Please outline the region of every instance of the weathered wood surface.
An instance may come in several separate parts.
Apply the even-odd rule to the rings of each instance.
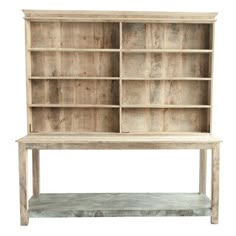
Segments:
[[[199,171],[199,193],[206,194],[206,188],[207,172],[207,150],[203,149],[201,151],[200,149],[200,154]]]
[[[24,143],[19,143],[18,151],[19,153],[19,181],[20,199],[20,221],[21,225],[28,225],[28,209],[27,211],[28,206],[27,191],[27,150]]]
[[[37,149],[33,149],[32,152],[32,163],[33,185],[33,194],[34,196],[38,196],[40,192],[40,151]]]
[[[190,136],[192,135],[167,136],[165,135],[132,135],[126,134],[100,135],[96,134],[92,135],[91,134],[71,135],[47,134],[43,135],[41,134],[35,135],[28,135],[18,140],[18,142],[22,142],[25,143],[26,147],[30,149],[97,149],[208,149],[213,147],[215,143],[219,143],[221,141],[209,135]]]
[[[129,22],[169,22],[198,23],[196,22],[209,23],[214,22],[216,17],[217,13],[213,12],[181,12],[156,12],[148,11],[150,12],[132,11],[69,11],[62,10],[64,11],[52,10],[23,10],[26,19],[38,21],[46,20],[48,21],[52,20],[57,21],[57,20],[64,21],[81,21],[90,22],[93,17],[93,22],[100,21],[107,22],[105,21],[112,22],[126,21]]]
[[[29,213],[30,217],[102,217],[125,216],[208,216],[211,214],[210,205],[210,200],[204,195],[196,193],[128,193],[81,193],[77,194],[42,194],[38,197],[32,197],[29,202]]]
[[[212,190],[211,199],[211,210],[212,208],[211,223],[214,224],[218,224],[219,206],[219,175],[220,157],[220,148],[219,144],[216,144],[212,150],[212,177],[211,182],[212,180],[211,192]]]

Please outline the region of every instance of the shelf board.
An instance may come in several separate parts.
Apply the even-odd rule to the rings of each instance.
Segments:
[[[40,76],[30,76],[32,77],[28,77],[28,79],[35,80],[118,80],[121,78],[119,77],[83,77],[71,76],[73,77],[65,76],[44,76],[46,77]]]
[[[112,105],[96,104],[30,104],[27,106],[32,107],[40,107],[44,108],[42,107],[55,108],[118,108],[121,106],[117,105]]]
[[[118,52],[121,50],[119,49],[103,49],[93,48],[95,49],[87,48],[80,49],[78,48],[30,48],[27,50],[32,51],[47,51],[64,52]]]
[[[123,103],[122,108],[209,108],[212,106],[208,105],[153,105],[147,104],[149,105],[138,104],[134,104],[124,105]]]
[[[209,77],[162,77],[158,78],[152,77],[123,77],[122,79],[123,81],[128,80],[188,80],[195,81],[197,80],[208,81],[213,79]]]
[[[29,208],[28,212],[30,217],[109,217],[132,216],[211,216],[211,206],[210,201],[206,195],[195,193],[65,193],[63,194],[41,194],[37,197],[33,196],[29,201]]]
[[[122,49],[122,52],[131,53],[162,53],[212,53],[213,50],[209,49]]]
[[[107,49],[97,48],[28,48],[29,51],[50,51],[69,52],[119,52],[121,51],[125,53],[149,53],[147,52],[154,53],[212,53],[213,50],[211,49],[111,49],[105,48]]]

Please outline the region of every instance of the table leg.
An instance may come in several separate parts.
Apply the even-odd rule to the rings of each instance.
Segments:
[[[199,193],[207,194],[206,193],[206,182],[207,166],[207,150],[205,149],[201,149],[200,152],[200,160],[199,177]]]
[[[32,165],[33,175],[33,196],[38,196],[40,192],[40,157],[39,150],[37,149],[33,149],[32,152],[32,163],[33,167]]]
[[[216,144],[212,150],[212,187],[211,206],[212,210],[211,221],[212,224],[218,224],[218,217],[219,199],[219,169],[220,149],[219,144]]]
[[[24,144],[23,143],[19,143],[19,179],[20,197],[20,221],[21,225],[28,225],[28,219],[27,200],[27,150]]]

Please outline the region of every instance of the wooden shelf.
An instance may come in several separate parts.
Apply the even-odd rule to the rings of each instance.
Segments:
[[[108,217],[131,216],[211,216],[211,206],[210,201],[206,195],[197,193],[82,193],[60,194],[56,194],[41,194],[37,197],[32,197],[29,201],[29,216],[32,217]]]
[[[30,48],[27,50],[32,51],[42,51],[69,52],[121,52],[119,51],[126,53],[146,53],[144,52],[151,53],[212,53],[213,50],[207,49],[114,49],[86,48]]]
[[[93,48],[95,49],[85,48],[81,49],[73,48],[30,48],[27,50],[32,51],[44,51],[48,52],[46,51],[65,52],[118,52],[121,50],[119,49],[101,49]]]
[[[162,77],[161,78],[149,77],[123,77],[121,78],[123,81],[132,80],[142,80],[140,81],[145,80],[143,81],[150,80],[164,80],[168,81],[173,80],[179,80],[194,81],[199,80],[204,81],[208,81],[213,79],[209,77],[203,78],[205,77],[164,77],[166,78]]]
[[[122,52],[129,53],[212,53],[212,50],[208,49],[122,49]]]
[[[140,105],[135,105],[131,104],[133,105],[122,105],[122,108],[169,108],[167,109],[172,108],[177,108],[175,109],[180,108],[209,108],[212,106],[208,105],[146,105],[138,104]]]
[[[27,106],[32,107],[47,107],[51,108],[49,107],[56,108],[119,108],[119,105],[106,105],[100,104],[102,105],[98,104],[30,104]]]
[[[121,78],[119,77],[87,77],[71,76],[31,76],[29,77],[28,78],[28,79],[33,80],[118,80]]]

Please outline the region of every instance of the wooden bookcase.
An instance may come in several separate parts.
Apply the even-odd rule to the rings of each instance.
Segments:
[[[32,143],[32,137],[36,140],[45,137],[64,137],[64,144],[73,134],[77,137],[86,137],[87,142],[95,137],[100,137],[100,141],[104,141],[104,137],[118,137],[132,140],[143,135],[147,135],[155,140],[162,135],[176,135],[170,146],[181,139],[179,135],[188,135],[187,140],[200,135],[205,146],[205,139],[214,144],[220,141],[211,139],[213,62],[214,46],[214,29],[215,13],[171,13],[149,12],[99,12],[77,11],[37,11],[25,10],[26,28],[27,99],[28,129],[28,140],[19,140],[21,144],[31,143],[28,148],[34,150],[37,162],[40,156],[37,150],[42,149],[36,145],[43,140]],[[205,148],[199,147],[203,156],[202,160],[206,158]],[[194,138],[193,144],[202,143]],[[117,148],[115,144],[108,149]],[[130,149],[127,144],[124,149]],[[91,149],[98,147],[90,145]],[[36,163],[36,177],[38,168]]]

